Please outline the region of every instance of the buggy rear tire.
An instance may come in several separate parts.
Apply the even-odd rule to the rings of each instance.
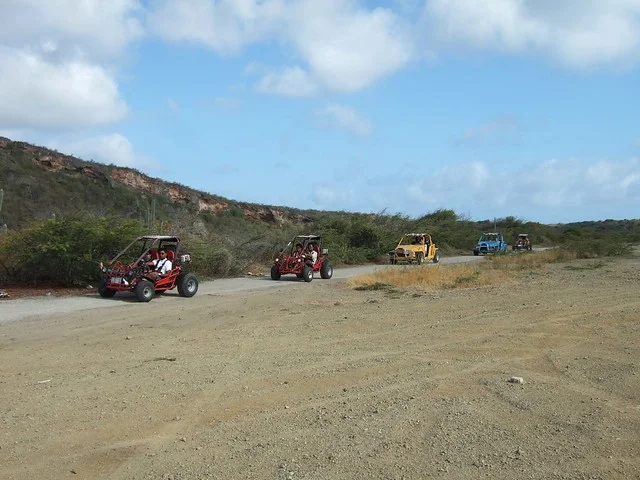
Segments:
[[[101,297],[106,298],[110,298],[114,296],[116,292],[115,290],[108,288],[105,280],[103,279],[102,278],[98,287],[98,292]]]
[[[278,280],[281,278],[281,274],[278,266],[277,265],[273,265],[271,269],[271,278],[274,280]]]
[[[192,297],[197,293],[199,284],[196,276],[192,273],[181,273],[177,279],[177,286],[178,292],[181,297]]]
[[[144,302],[149,302],[153,298],[155,294],[155,290],[154,285],[151,281],[147,280],[142,280],[137,283],[135,288],[135,292],[137,297],[139,301]]]
[[[306,266],[303,270],[302,275],[305,282],[311,282],[313,278],[313,268]]]
[[[436,251],[432,260],[434,264],[435,263],[439,263],[440,259],[440,255],[439,251]]]
[[[332,276],[333,272],[333,268],[331,264],[327,261],[328,262],[323,262],[323,263],[320,270],[320,274],[322,279],[330,279]]]

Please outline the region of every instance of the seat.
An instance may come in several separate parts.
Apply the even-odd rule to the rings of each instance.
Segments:
[[[171,260],[172,265],[174,265],[175,253],[173,250],[168,250],[167,253],[167,258],[170,262]]]

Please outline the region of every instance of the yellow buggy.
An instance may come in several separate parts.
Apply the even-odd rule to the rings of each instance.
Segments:
[[[389,252],[390,264],[405,263],[414,263],[420,265],[427,261],[431,261],[434,263],[438,263],[440,259],[440,254],[437,247],[433,241],[431,235],[427,233],[407,233],[402,236],[395,249]]]

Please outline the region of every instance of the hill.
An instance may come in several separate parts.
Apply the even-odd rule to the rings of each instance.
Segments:
[[[0,224],[5,223],[10,228],[21,228],[37,221],[82,210],[93,214],[140,220],[148,224],[179,219],[193,219],[201,214],[241,216],[248,220],[278,225],[289,223],[309,223],[311,219],[308,213],[296,209],[237,202],[148,176],[134,169],[86,161],[45,148],[0,137],[0,186],[4,191],[3,209],[0,213]]]

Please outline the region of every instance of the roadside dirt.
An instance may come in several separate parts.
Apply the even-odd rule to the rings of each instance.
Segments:
[[[84,288],[68,288],[44,286],[38,287],[12,286],[2,287],[0,289],[0,294],[7,294],[7,296],[3,295],[0,295],[0,305],[3,300],[9,300],[21,298],[49,296],[60,297],[65,297],[78,296],[97,292],[97,289],[91,286],[88,286]]]
[[[579,261],[524,274],[517,284],[503,287],[418,293],[348,290],[342,281],[321,281],[234,295],[200,295],[188,300],[168,293],[145,305],[130,301],[125,307],[22,320],[0,326],[0,469],[3,478],[168,479],[419,479],[432,478],[637,479],[640,469],[640,260],[619,260],[607,262]],[[525,384],[508,383],[510,376],[523,377]]]

